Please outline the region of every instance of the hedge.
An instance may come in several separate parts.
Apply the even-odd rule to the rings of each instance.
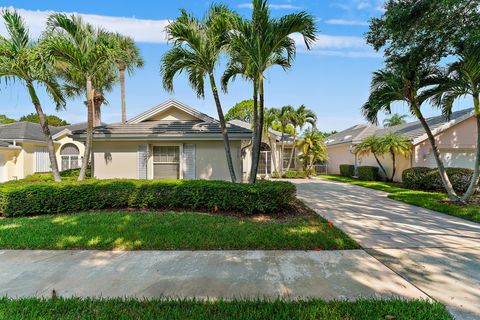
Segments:
[[[307,177],[307,173],[305,171],[301,170],[288,170],[284,173],[283,177],[288,179],[292,179],[299,178],[303,179]]]
[[[418,167],[410,168],[403,171],[402,176],[403,183],[407,188],[428,191],[445,191],[438,169],[434,168]],[[473,170],[466,168],[449,168],[451,167],[445,169],[453,187],[456,192],[463,193],[467,190],[471,179],[473,175]]]
[[[339,166],[340,170],[340,175],[345,177],[349,177],[349,178],[355,175],[355,166],[353,165],[346,164],[342,164]]]
[[[289,209],[295,198],[296,190],[295,186],[288,182],[259,182],[255,184],[244,184],[219,181],[185,180],[168,180],[156,181],[134,180],[87,180],[82,182],[72,181],[67,181],[59,183],[45,182],[30,183],[19,181],[15,184],[7,184],[0,187],[0,214],[8,216],[70,212],[90,210],[131,208],[174,209],[186,209],[217,210],[250,214],[258,212],[265,213],[276,213]]]
[[[379,174],[379,168],[374,166],[359,166],[357,169],[358,178],[359,180],[370,181],[374,181],[378,180]]]

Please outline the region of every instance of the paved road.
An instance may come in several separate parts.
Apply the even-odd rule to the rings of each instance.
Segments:
[[[431,297],[445,304],[457,319],[480,319],[480,224],[471,222],[389,199],[386,193],[357,186],[319,179],[296,181],[299,196],[321,215],[330,220],[357,241],[368,253]]]

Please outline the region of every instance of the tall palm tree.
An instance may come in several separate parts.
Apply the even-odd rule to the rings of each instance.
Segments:
[[[381,137],[380,143],[380,147],[383,151],[380,153],[390,153],[392,160],[392,172],[390,178],[386,177],[391,181],[393,181],[396,171],[396,155],[404,156],[403,157],[408,159],[413,146],[409,139],[402,135],[393,133],[388,133]]]
[[[460,199],[455,192],[447,174],[443,162],[440,157],[438,146],[431,130],[421,111],[421,106],[430,96],[425,93],[425,89],[432,84],[432,80],[438,73],[438,69],[417,61],[409,56],[405,56],[391,61],[387,68],[374,72],[371,84],[371,90],[369,98],[362,108],[362,112],[366,119],[373,123],[378,123],[378,112],[383,111],[391,114],[391,103],[398,101],[402,101],[407,103],[412,114],[418,118],[427,135],[430,142],[442,182],[451,201],[459,201]]]
[[[276,157],[276,152],[275,143],[270,134],[270,129],[273,129],[274,124],[277,123],[278,119],[279,110],[274,108],[269,108],[265,110],[264,123],[264,134],[268,139],[271,151],[274,169],[275,172],[278,172]]]
[[[404,119],[407,118],[407,115],[401,115],[397,113],[396,113],[392,115],[391,116],[391,117],[384,119],[383,124],[384,127],[391,127],[407,123],[408,122]]]
[[[125,70],[131,75],[133,74],[136,68],[143,68],[144,62],[139,49],[136,45],[134,40],[130,37],[125,36],[118,33],[113,33],[115,34],[111,34],[111,40],[114,44],[113,59],[117,66],[119,73],[121,89],[121,101],[122,123],[126,123],[126,112],[125,89]]]
[[[95,75],[105,69],[101,66],[106,63],[112,63],[110,59],[111,55],[111,46],[108,42],[107,33],[83,21],[79,16],[73,15],[68,16],[64,14],[54,13],[49,16],[47,22],[50,32],[48,39],[48,44],[49,52],[55,63],[67,65],[71,72],[83,75],[85,83],[86,93],[86,99],[88,104],[87,111],[87,123],[85,151],[81,168],[78,180],[84,179],[92,150],[94,111],[94,105],[95,89],[92,83]],[[94,176],[94,167],[92,164],[92,176]]]
[[[293,127],[294,127],[293,142],[294,147],[292,149],[287,167],[290,168],[291,163],[295,152],[296,141],[297,137],[297,127],[300,133],[306,124],[311,124],[312,128],[316,126],[317,117],[315,113],[311,110],[307,108],[303,105],[300,106],[290,114],[290,121]]]
[[[264,123],[264,102],[265,98],[264,85],[265,71],[273,66],[279,66],[285,69],[290,68],[295,57],[296,50],[295,43],[291,36],[296,33],[301,35],[308,50],[316,39],[315,17],[303,11],[276,18],[272,18],[267,0],[252,0],[252,15],[249,21],[237,17],[233,26],[234,32],[230,32],[229,46],[230,60],[227,67],[226,74],[223,79],[224,88],[237,73],[252,82],[253,86],[254,114],[254,140],[252,161],[249,182],[255,183]]]
[[[173,91],[173,80],[176,74],[183,72],[187,72],[189,82],[191,86],[196,92],[198,97],[204,98],[204,86],[205,78],[209,81],[215,102],[222,131],[227,162],[232,182],[236,182],[236,175],[234,170],[227,128],[214,74],[221,55],[224,51],[227,40],[227,34],[230,29],[230,24],[232,17],[232,12],[222,5],[214,5],[210,9],[206,16],[201,20],[189,14],[183,9],[180,16],[166,27],[166,31],[169,37],[169,41],[173,43],[173,48],[163,55],[161,62],[161,72],[163,79],[163,85],[166,90]]]
[[[382,146],[382,138],[378,136],[373,135],[364,139],[358,144],[355,147],[354,152],[360,156],[365,155],[372,154],[383,173],[388,180],[388,175],[384,167],[378,157],[381,156],[387,152]]]
[[[9,38],[0,36],[0,78],[8,82],[17,80],[23,82],[28,90],[32,102],[38,115],[40,124],[45,137],[54,180],[58,182],[61,181],[57,160],[55,154],[53,139],[42,107],[36,91],[36,86],[40,86],[44,87],[55,103],[58,109],[64,108],[66,103],[51,66],[45,58],[43,43],[36,43],[30,40],[29,30],[24,21],[16,11],[8,10],[3,10],[2,15]]]
[[[292,114],[296,111],[293,107],[289,105],[281,107],[277,114],[277,120],[279,124],[281,135],[281,143],[280,166],[280,176],[283,176],[284,166],[285,138],[285,133],[287,133],[289,126],[292,126],[291,120],[292,118]],[[292,147],[295,148],[295,145]],[[289,167],[286,168],[289,169]]]
[[[433,103],[441,108],[444,114],[448,116],[452,113],[453,102],[460,97],[472,96],[474,110],[477,126],[477,138],[476,157],[474,167],[474,172],[468,188],[462,197],[462,201],[468,201],[475,191],[479,183],[480,171],[480,43],[473,43],[471,44],[466,44],[461,48],[458,61],[451,63],[445,73],[441,76],[435,79],[437,86],[428,93],[433,94]]]

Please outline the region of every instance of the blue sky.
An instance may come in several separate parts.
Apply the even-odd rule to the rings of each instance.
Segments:
[[[364,121],[358,111],[368,96],[371,73],[382,66],[382,56],[364,43],[363,35],[368,29],[368,19],[382,14],[383,0],[270,0],[272,14],[278,16],[305,9],[316,17],[320,38],[310,52],[299,42],[296,60],[292,69],[286,72],[278,68],[268,71],[266,87],[266,107],[279,107],[289,104],[295,106],[303,104],[315,111],[319,118],[318,127],[324,131],[339,130]],[[164,25],[178,16],[181,7],[199,16],[203,15],[212,2],[187,0],[165,1],[133,1],[108,0],[92,2],[83,0],[57,1],[36,1],[2,0],[2,6],[16,8],[25,18],[33,36],[38,36],[44,26],[45,16],[52,11],[83,14],[86,20],[112,31],[118,31],[131,36],[136,40],[145,60],[145,67],[128,78],[126,84],[127,114],[129,118],[169,98],[173,97],[210,115],[216,117],[215,107],[209,89],[204,100],[198,99],[183,76],[176,77],[174,95],[163,90],[159,73],[159,63],[161,56],[170,48],[162,31]],[[34,111],[25,88],[18,84],[6,86],[2,83],[0,87],[0,113],[15,118]],[[86,111],[81,98],[68,101],[67,109],[57,113],[49,98],[40,91],[41,101],[47,113],[57,114],[71,122],[86,121]],[[225,111],[239,101],[251,98],[251,85],[238,79],[230,87],[229,93],[221,97]],[[120,92],[117,88],[107,95],[109,104],[103,108],[102,122],[120,122]],[[249,0],[222,1],[245,16],[249,16],[251,11]],[[406,107],[400,104],[394,107],[394,112],[407,113]],[[439,112],[426,107],[425,115],[433,115]],[[219,76],[224,66],[222,63],[217,70]],[[6,34],[2,24],[0,34]],[[463,108],[469,105],[462,105],[456,108]]]

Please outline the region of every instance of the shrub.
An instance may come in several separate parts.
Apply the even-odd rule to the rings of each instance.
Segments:
[[[354,165],[342,164],[338,167],[340,167],[340,175],[346,177],[351,177],[355,175],[355,167]]]
[[[407,188],[428,191],[440,191],[445,192],[441,178],[438,169],[434,168],[416,167],[418,168],[410,168],[405,170],[402,174],[403,183]],[[467,190],[471,179],[473,175],[473,170],[466,168],[446,168],[447,175],[448,175],[453,187],[456,192],[463,193]]]
[[[301,170],[288,170],[284,173],[283,177],[289,179],[302,178],[306,178],[306,172]]]
[[[130,208],[218,210],[248,214],[259,212],[266,213],[276,213],[289,209],[292,202],[295,198],[296,189],[294,185],[288,182],[259,182],[255,184],[244,184],[219,181],[183,180],[144,181],[140,180],[87,180],[82,182],[68,181],[57,183],[46,182],[9,184],[0,187],[0,214],[7,216],[14,216],[105,209]]]
[[[378,180],[379,174],[379,168],[374,166],[360,166],[357,168],[358,176],[359,180],[370,181],[374,181]]]
[[[280,179],[280,173],[277,171],[273,171],[272,174],[272,178],[278,179],[279,177]]]

